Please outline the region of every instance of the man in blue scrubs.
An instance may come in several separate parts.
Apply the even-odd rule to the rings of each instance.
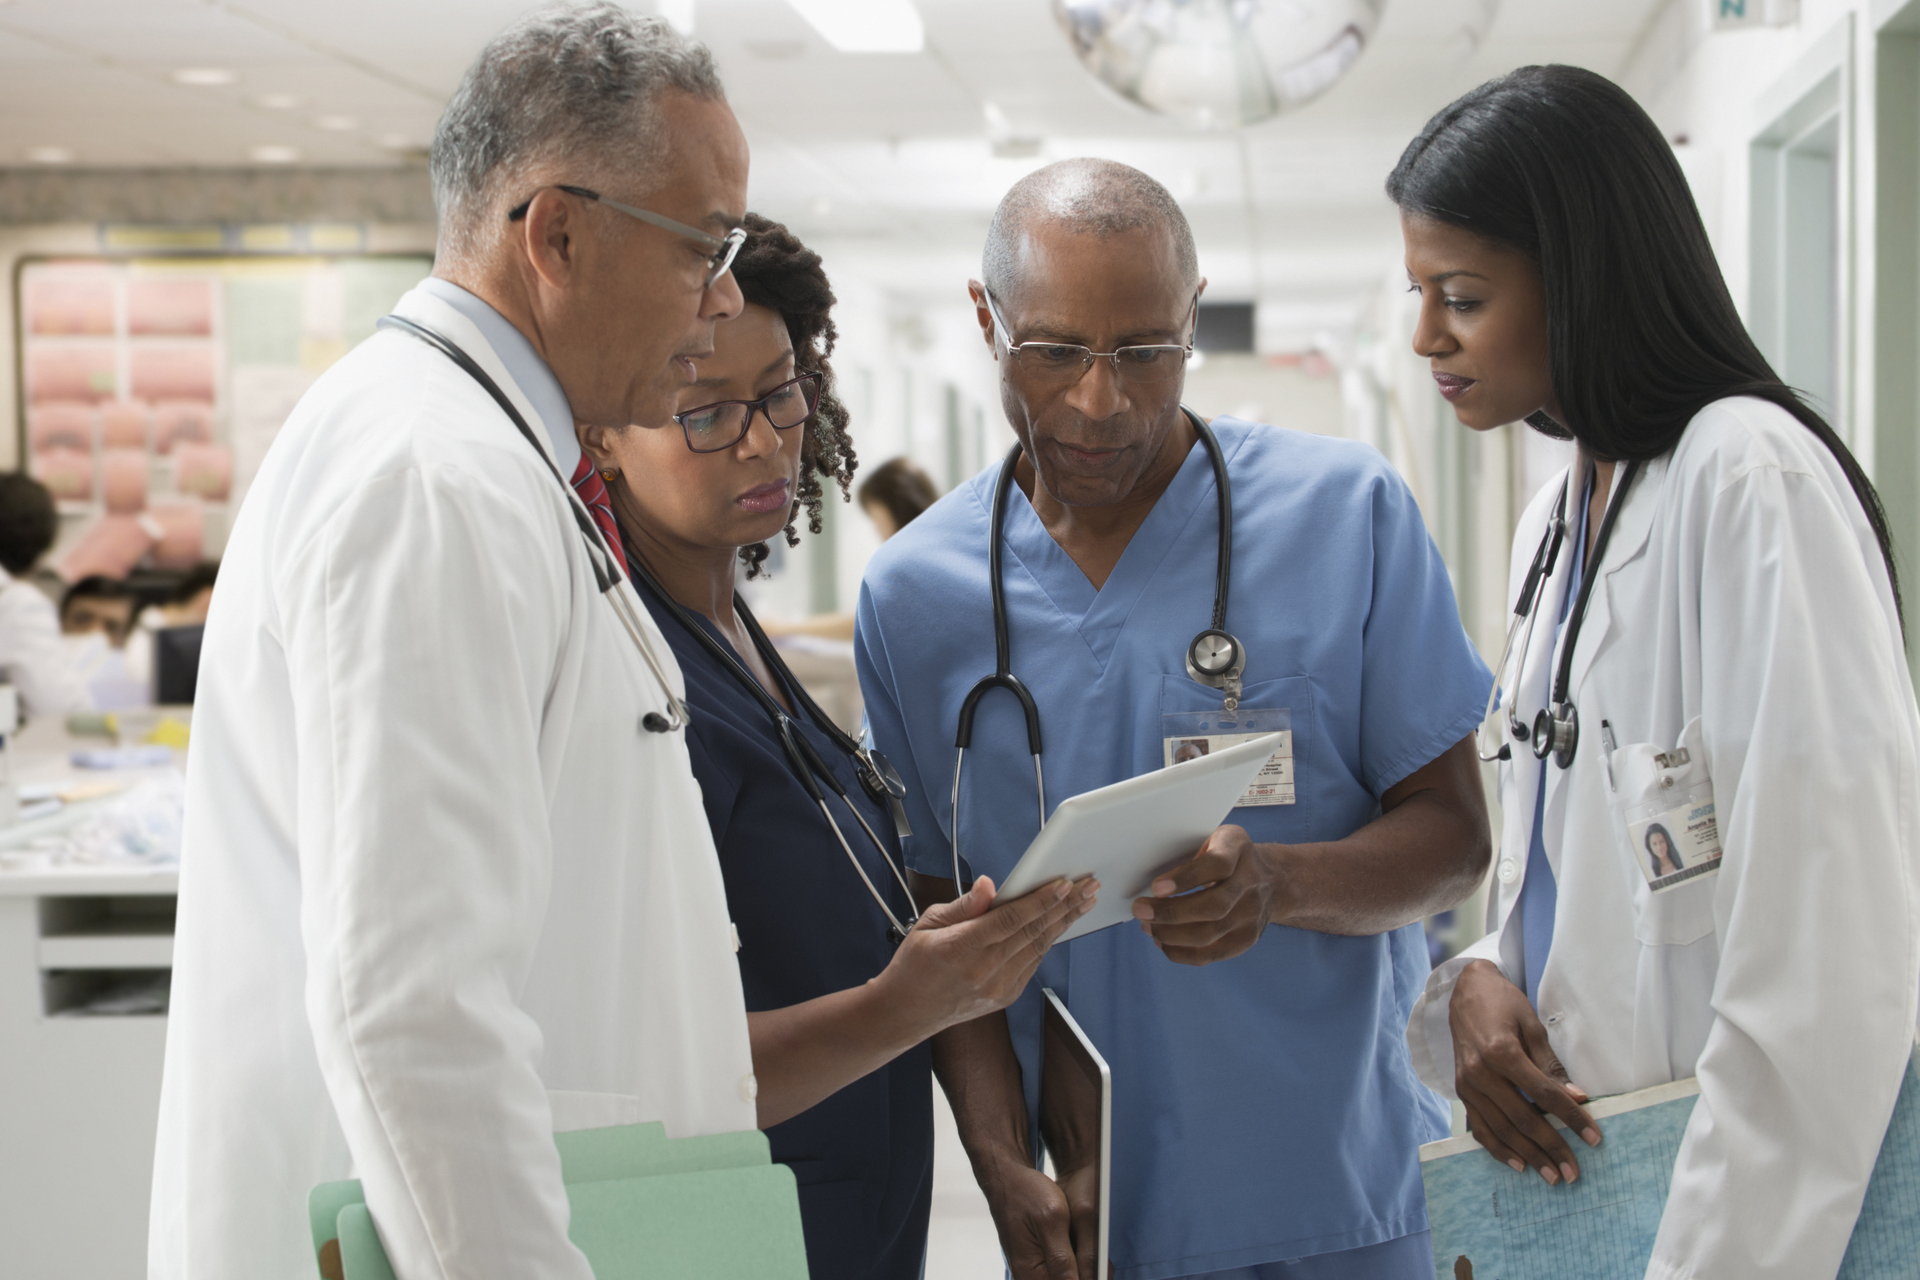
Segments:
[[[1484,872],[1491,843],[1471,736],[1491,681],[1460,626],[1447,574],[1406,487],[1376,452],[1359,444],[1224,418],[1214,422],[1233,488],[1233,571],[1226,627],[1247,649],[1243,708],[1291,726],[1292,784],[1250,794],[1196,856],[1134,905],[1137,922],[1056,946],[1017,1005],[937,1036],[934,1057],[1016,1280],[1078,1276],[1062,1191],[1034,1168],[1042,985],[1057,991],[1113,1068],[1111,1255],[1123,1280],[1178,1278],[1428,1280],[1433,1275],[1416,1146],[1446,1134],[1445,1106],[1413,1076],[1403,1030],[1429,965],[1418,919],[1464,899]],[[1147,175],[1107,161],[1063,161],[1022,180],[997,210],[974,300],[1001,375],[1004,410],[1023,446],[1002,537],[1012,665],[1042,714],[1046,804],[1162,766],[1224,696],[1185,673],[1188,642],[1211,622],[1219,525],[1212,464],[1179,407],[1185,359],[1099,355],[1130,346],[1188,344],[1201,288],[1191,234],[1175,201]],[[856,649],[874,738],[907,778],[918,887],[952,896],[954,726],[962,698],[995,661],[987,557],[995,465],[943,499],[875,556],[861,595]],[[998,691],[980,703],[958,809],[967,873],[1005,878],[1035,833],[1035,779],[1019,703]]]

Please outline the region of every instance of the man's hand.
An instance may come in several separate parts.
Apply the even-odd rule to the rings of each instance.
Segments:
[[[1240,826],[1222,826],[1215,830],[1192,859],[1157,878],[1151,886],[1152,897],[1137,899],[1132,912],[1145,931],[1173,962],[1198,966],[1227,959],[1246,951],[1256,943],[1268,924],[1291,903],[1292,889],[1276,871],[1275,853],[1285,846],[1256,846]]]
[[[1572,1083],[1550,1045],[1547,1032],[1525,995],[1490,961],[1475,960],[1458,975],[1448,1009],[1456,1061],[1456,1092],[1466,1108],[1469,1130],[1491,1154],[1521,1172],[1531,1165],[1549,1185],[1578,1180],[1579,1168],[1567,1141],[1544,1116],[1542,1109],[1559,1117],[1591,1147],[1601,1142],[1600,1130],[1581,1104],[1589,1100],[1586,1092]]]
[[[1016,1161],[1002,1161],[990,1176],[979,1179],[989,1204],[1012,1280],[1084,1280],[1076,1260],[1070,1229],[1072,1217],[1067,1196],[1060,1186],[1043,1172]]]

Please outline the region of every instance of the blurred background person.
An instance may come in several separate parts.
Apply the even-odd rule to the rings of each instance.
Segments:
[[[46,488],[25,473],[0,474],[0,679],[17,689],[22,717],[68,714],[92,709],[91,700],[62,643],[60,620],[52,599],[26,579],[57,538],[58,518],[54,500]]]
[[[63,595],[59,609],[60,632],[70,638],[102,637],[113,649],[124,649],[133,631],[138,604],[137,594],[125,583],[102,575],[90,575],[71,585]]]
[[[931,477],[909,458],[897,457],[880,464],[858,487],[857,498],[863,510],[874,525],[883,543],[933,505],[940,495]]]

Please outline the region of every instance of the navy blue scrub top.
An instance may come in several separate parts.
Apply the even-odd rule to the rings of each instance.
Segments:
[[[692,718],[686,741],[720,859],[731,917],[740,937],[739,965],[748,1012],[779,1009],[863,984],[889,964],[894,948],[887,939],[888,923],[789,763],[768,713],[643,584],[635,585],[680,662]],[[921,1275],[928,1231],[933,1157],[931,1049],[925,1043],[768,1132],[773,1160],[793,1167],[798,1183],[810,1275],[854,1280],[914,1280]],[[799,715],[795,721],[901,866],[892,817],[860,789],[851,761],[812,723]],[[828,804],[869,877],[904,924],[909,918],[907,903],[892,873],[839,799],[828,792]],[[731,652],[731,646],[703,616],[694,619]]]

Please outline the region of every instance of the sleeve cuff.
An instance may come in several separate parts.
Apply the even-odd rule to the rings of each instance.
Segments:
[[[1457,1100],[1455,1089],[1454,1053],[1450,1027],[1450,1001],[1459,973],[1473,960],[1486,959],[1498,964],[1498,932],[1486,936],[1431,971],[1424,990],[1414,1004],[1407,1028],[1407,1038],[1412,1066],[1420,1080],[1430,1088],[1451,1100]]]

